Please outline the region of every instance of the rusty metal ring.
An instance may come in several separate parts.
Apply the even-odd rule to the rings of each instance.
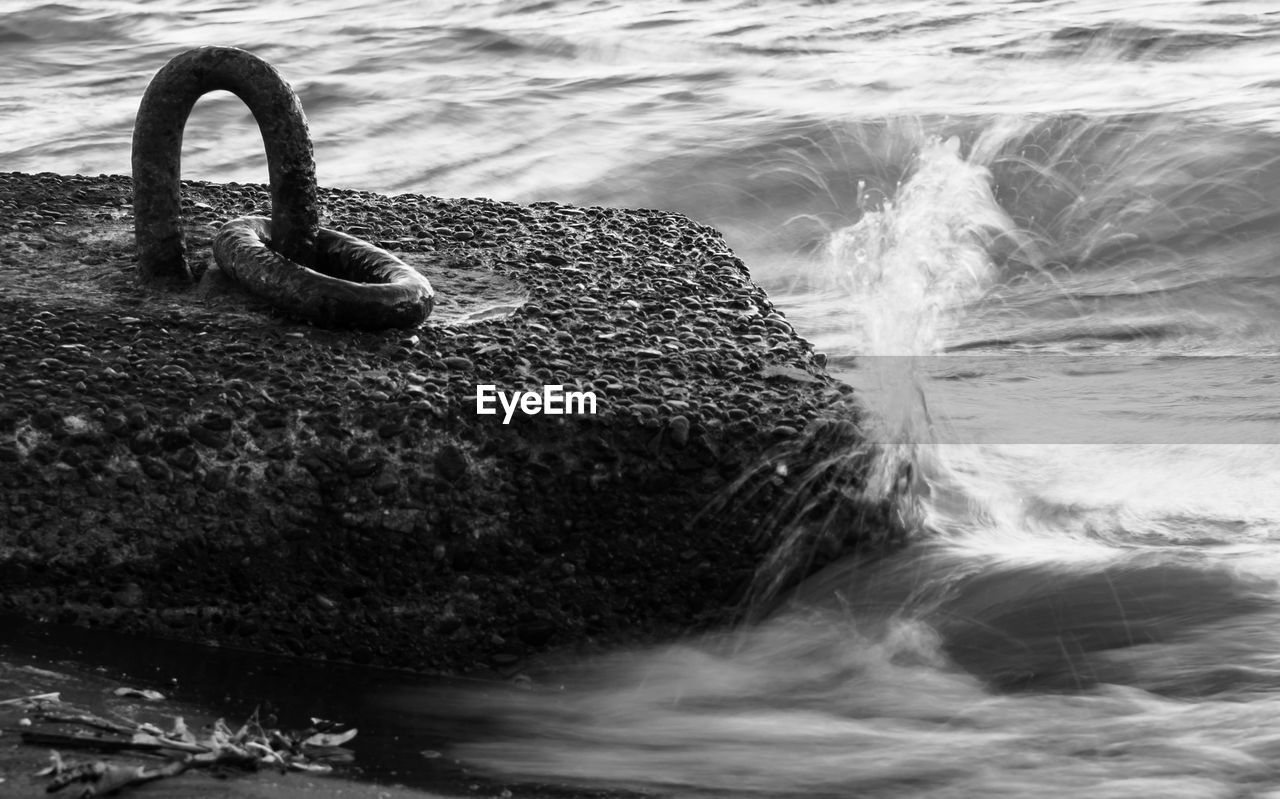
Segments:
[[[143,96],[134,127],[132,156],[135,224],[140,280],[146,283],[190,283],[193,276],[186,262],[180,200],[180,161],[184,127],[195,102],[208,91],[225,90],[235,94],[249,106],[262,133],[268,162],[272,215],[269,223],[236,219],[219,233],[215,254],[221,268],[283,310],[318,323],[378,328],[419,325],[431,311],[434,295],[427,280],[397,258],[352,236],[320,229],[313,149],[300,100],[274,67],[255,55],[237,48],[207,46],[190,50],[171,59],[154,77]]]
[[[251,292],[268,299],[280,310],[323,326],[348,326],[381,328],[418,326],[429,316],[434,302],[434,291],[425,277],[390,253],[350,235],[321,227],[318,232],[312,269],[297,263],[270,249],[273,220],[249,215],[226,222],[213,241],[213,252],[220,267]]]

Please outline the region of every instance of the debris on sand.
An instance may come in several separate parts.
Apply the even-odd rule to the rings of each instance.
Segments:
[[[350,762],[355,755],[343,746],[357,735],[357,729],[342,730],[333,722],[313,718],[305,729],[286,731],[273,727],[274,717],[261,720],[257,711],[236,730],[220,718],[198,735],[189,730],[182,717],[175,717],[168,731],[151,724],[116,721],[61,705],[57,693],[4,700],[3,704],[30,708],[30,723],[20,732],[23,744],[51,747],[51,765],[35,776],[51,778],[45,789],[51,793],[73,785],[80,787],[79,797],[103,795],[200,768],[222,771],[255,771],[263,768],[329,773],[334,763]],[[161,759],[158,764],[116,763],[104,759],[76,763],[65,761],[59,750],[77,749]]]

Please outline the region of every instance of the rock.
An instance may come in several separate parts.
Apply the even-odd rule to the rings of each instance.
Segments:
[[[222,430],[212,429],[202,424],[192,424],[187,427],[188,436],[203,445],[214,449],[220,449],[230,444],[229,426]]]
[[[375,494],[382,496],[393,493],[400,487],[400,482],[398,476],[394,473],[385,469],[378,475],[373,484],[372,489]]]
[[[187,447],[169,456],[168,461],[171,465],[186,472],[192,472],[200,462],[200,455],[191,447]]]
[[[555,633],[555,626],[548,621],[536,620],[523,623],[517,626],[516,630],[517,636],[521,641],[532,647],[541,647],[547,644]]]
[[[112,436],[118,436],[125,435],[129,429],[127,421],[123,415],[118,413],[111,413],[106,415],[102,418],[101,423],[104,432]]]
[[[144,594],[140,586],[137,583],[131,582],[112,595],[115,605],[124,608],[134,608],[141,607],[144,602]]]
[[[460,448],[453,444],[449,444],[442,447],[437,454],[435,460],[436,468],[439,475],[450,482],[457,482],[461,480],[467,475],[469,468],[469,463],[466,456]]]
[[[172,429],[161,432],[158,438],[158,442],[161,448],[167,452],[171,452],[192,445],[193,437],[184,429]]]
[[[788,380],[816,385],[823,385],[824,381],[801,368],[789,366],[772,364],[761,369],[761,374],[768,380]]]
[[[452,670],[598,634],[600,645],[638,635],[674,633],[728,608],[728,589],[759,566],[772,532],[759,526],[814,463],[831,458],[811,424],[822,418],[852,418],[843,389],[818,370],[811,348],[776,320],[770,302],[714,231],[673,213],[378,195],[327,189],[320,194],[332,226],[414,246],[405,256],[440,283],[440,314],[410,333],[377,334],[304,328],[228,296],[140,290],[134,285],[129,179],[0,174],[0,207],[56,209],[66,224],[41,252],[25,248],[15,236],[43,237],[52,224],[32,216],[21,234],[0,220],[0,254],[20,250],[0,268],[0,571],[7,603],[24,616],[50,616],[74,593],[86,619],[109,609],[119,629],[401,667]],[[506,392],[558,384],[599,394],[597,413],[478,415],[475,385],[491,382]],[[265,187],[218,185],[185,181],[183,195],[224,219],[268,202]],[[515,286],[513,308],[474,324],[457,322],[490,303],[485,281],[499,278]],[[849,524],[851,540],[866,545],[893,539],[870,511]],[[124,580],[149,587],[145,601],[119,597]],[[190,238],[192,263],[209,257],[208,243]],[[785,470],[761,460],[786,442]],[[94,252],[107,259],[99,268],[82,264]],[[214,605],[217,618],[187,612]],[[743,546],[744,530],[766,543]]]
[[[203,488],[211,493],[218,493],[226,488],[229,478],[229,471],[225,468],[217,467],[209,471],[205,476],[202,482]]]
[[[684,448],[688,444],[690,429],[690,423],[687,417],[683,416],[675,416],[668,421],[668,432],[674,445],[679,448]]]
[[[384,512],[382,520],[382,527],[390,531],[405,534],[412,533],[416,526],[417,512],[411,509],[396,509]]]
[[[225,415],[216,413],[207,415],[200,421],[199,426],[211,431],[222,432],[228,432],[232,427],[233,423],[231,418]]]
[[[346,472],[351,476],[357,478],[363,478],[368,477],[380,471],[384,465],[384,461],[380,458],[374,455],[370,455],[354,460],[348,461],[346,465]]]
[[[383,439],[392,438],[402,433],[407,429],[404,423],[398,420],[395,420],[379,425],[377,429],[378,436]]]
[[[140,431],[131,436],[128,445],[129,449],[133,454],[141,456],[158,450],[158,444],[153,434],[149,431]]]
[[[141,430],[147,426],[148,422],[148,413],[144,405],[134,403],[124,408],[123,412],[128,424],[130,428],[136,431]]]
[[[144,474],[154,480],[162,482],[169,482],[172,478],[172,473],[169,467],[162,461],[150,456],[144,456],[139,459],[140,467]]]

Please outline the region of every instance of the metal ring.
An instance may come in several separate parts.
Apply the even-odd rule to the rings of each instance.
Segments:
[[[191,273],[185,261],[180,199],[180,162],[184,127],[195,102],[208,91],[229,90],[246,103],[262,131],[268,164],[276,249],[301,264],[310,264],[319,225],[314,156],[307,124],[299,99],[271,64],[244,50],[213,46],[193,49],[174,57],[153,77],[140,103],[133,134],[132,151],[135,227],[139,258],[139,274],[142,281],[191,280]]]
[[[323,326],[346,326],[370,328],[414,327],[426,320],[434,305],[434,292],[428,280],[416,270],[388,252],[352,236],[325,228],[319,228],[312,269],[297,263],[269,248],[274,222],[266,217],[246,216],[225,223],[213,241],[213,252],[220,267],[253,293],[263,297],[284,312]]]
[[[180,212],[180,160],[184,127],[195,102],[208,91],[225,90],[234,93],[249,106],[262,133],[268,162],[272,214],[269,223],[263,218],[241,218],[226,225],[215,241],[215,255],[222,269],[288,313],[323,324],[369,327],[396,327],[420,325],[432,309],[434,294],[428,281],[393,255],[345,234],[320,229],[313,147],[300,101],[275,68],[257,56],[237,48],[206,46],[187,51],[170,60],[154,77],[143,96],[134,128],[132,156],[135,224],[140,280],[145,283],[190,283]]]

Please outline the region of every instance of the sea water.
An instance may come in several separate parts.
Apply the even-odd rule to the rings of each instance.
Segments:
[[[496,775],[687,794],[882,796],[1280,796],[1280,113],[1280,10],[1258,2],[821,2],[817,0],[507,0],[415,2],[208,2],[8,2],[0,6],[0,168],[33,172],[127,172],[132,118],[149,77],[172,55],[196,44],[240,45],[274,62],[299,93],[310,119],[322,184],[379,191],[675,209],[719,228],[781,308],[871,411],[866,433],[880,460],[869,494],[899,489],[913,546],[876,563],[839,562],[771,599],[778,609],[758,624],[658,650],[620,653],[575,671],[563,692],[475,696],[466,711],[491,718],[490,734],[461,743],[454,753]],[[197,106],[186,135],[184,177],[259,182],[266,178],[258,132],[237,99],[210,95]],[[805,536],[783,537],[801,558]]]

